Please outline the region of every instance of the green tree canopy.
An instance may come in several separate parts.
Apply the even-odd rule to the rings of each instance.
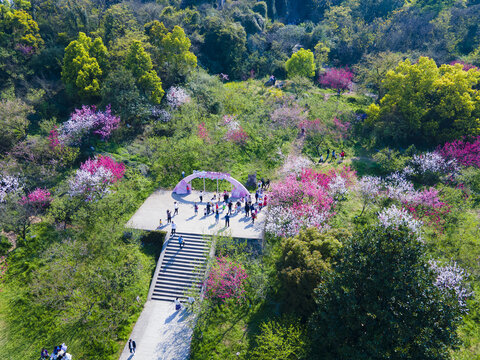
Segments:
[[[154,54],[162,77],[167,83],[171,85],[177,81],[181,81],[185,79],[197,65],[197,57],[190,51],[191,43],[184,31],[181,27],[175,26],[172,32],[168,32],[163,24],[157,21],[145,25],[150,38],[150,42],[156,47]]]
[[[436,275],[430,267],[424,254],[424,245],[406,229],[383,228],[375,226],[356,233],[346,244],[342,253],[344,259],[336,265],[333,272],[327,274],[326,281],[320,284],[317,295],[317,310],[310,320],[313,344],[312,359],[330,360],[363,359],[367,360],[386,359],[449,359],[449,349],[457,343],[458,336],[456,330],[461,320],[461,309],[454,291],[441,290],[435,285]]]
[[[286,310],[302,316],[306,317],[312,313],[315,307],[314,294],[314,290],[319,284],[324,273],[330,270],[333,259],[338,252],[342,245],[341,241],[344,241],[349,235],[346,231],[334,230],[322,233],[317,228],[311,228],[302,231],[295,237],[282,241],[280,257],[277,262],[277,267]]]
[[[368,116],[367,125],[373,127],[378,137],[383,141],[398,144],[416,143],[436,145],[441,142],[467,135],[480,135],[480,97],[476,88],[480,80],[480,72],[475,69],[464,71],[462,64],[437,66],[434,60],[422,56],[417,63],[413,64],[408,59],[398,65],[395,69],[388,72],[383,82],[386,94],[380,101],[379,105],[373,104],[367,109]]]
[[[242,64],[246,51],[246,33],[243,27],[239,23],[225,22],[217,17],[209,17],[206,21],[204,28],[204,32],[205,36],[202,48],[202,54],[204,57],[204,61],[212,72],[217,73],[225,73],[233,77],[239,77],[242,71]]]
[[[315,75],[315,69],[314,56],[311,50],[306,50],[302,48],[291,56],[291,58],[287,60],[286,64],[286,68],[287,72],[289,78],[296,76],[300,76],[310,78]]]
[[[15,99],[13,100],[6,100],[0,101],[0,126],[2,130],[0,132],[0,153],[3,153],[9,150],[19,141],[26,137],[29,122],[28,117],[29,114],[33,113],[33,108],[19,99]]]
[[[93,40],[84,33],[80,32],[77,40],[72,41],[66,48],[63,62],[62,75],[62,79],[67,87],[67,91],[73,96],[77,94],[83,97],[87,97],[98,96],[100,92],[100,83],[108,67],[108,53],[101,38],[97,38]]]
[[[130,70],[135,78],[139,87],[147,94],[153,103],[159,104],[164,94],[164,91],[162,87],[162,83],[155,70],[153,70],[153,66],[150,55],[144,49],[140,41],[133,41],[125,60],[125,67]]]

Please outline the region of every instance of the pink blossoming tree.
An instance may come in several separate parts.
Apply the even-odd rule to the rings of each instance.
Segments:
[[[212,267],[205,283],[206,294],[207,298],[217,302],[224,302],[229,299],[233,299],[240,301],[244,299],[246,282],[248,276],[245,270],[241,264],[232,260],[227,257],[217,257],[215,263]]]
[[[475,167],[480,168],[480,137],[477,137],[470,141],[465,140],[467,139],[456,140],[452,142],[445,143],[443,146],[438,148],[437,151],[439,154],[447,160],[453,160],[464,166],[468,167],[471,166]]]
[[[77,171],[74,177],[69,180],[69,192],[70,196],[84,196],[87,201],[91,201],[100,198],[109,192],[109,187],[122,178],[125,172],[125,167],[123,163],[118,163],[109,157],[101,155],[94,159],[88,159]]]
[[[319,75],[319,83],[325,87],[333,89],[337,91],[338,95],[342,92],[348,90],[352,85],[353,73],[347,68],[330,68],[323,74]]]

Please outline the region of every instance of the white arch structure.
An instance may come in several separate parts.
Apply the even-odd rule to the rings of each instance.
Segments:
[[[217,180],[217,193],[218,191],[218,180],[225,180],[229,182],[233,185],[232,196],[233,198],[237,198],[246,197],[249,193],[245,186],[237,180],[232,177],[227,173],[214,172],[204,171],[194,171],[194,173],[183,178],[176,186],[173,191],[174,193],[179,194],[187,194],[191,192],[191,186],[190,182],[194,179],[199,178],[204,178],[204,192],[205,190],[205,179]]]

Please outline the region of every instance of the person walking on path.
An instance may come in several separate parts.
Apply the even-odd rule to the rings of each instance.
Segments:
[[[263,206],[264,207],[268,206],[267,205],[267,195],[264,195]]]
[[[43,348],[41,352],[41,359],[49,359],[50,357],[48,352],[46,348]]]
[[[327,155],[325,159],[325,162],[327,162],[329,158],[330,153],[330,149],[328,148],[326,153]]]
[[[195,217],[198,213],[198,206],[196,202],[194,203],[194,207]]]
[[[211,203],[207,203],[206,207],[207,211],[207,215],[211,214],[210,213],[210,209],[211,211],[210,206],[211,208],[210,204]]]
[[[345,157],[345,153],[343,149],[340,154],[341,160],[343,161]]]
[[[131,353],[135,354],[136,348],[136,344],[134,340],[130,339],[129,340],[128,345],[130,353],[133,354]]]
[[[174,205],[174,216],[177,215],[178,215],[178,204],[175,200]]]
[[[203,191],[200,191],[200,193],[199,198],[201,204],[203,201]]]
[[[172,218],[170,210],[167,210],[167,223],[171,223],[172,222]]]
[[[220,216],[219,213],[218,208],[215,213],[215,224],[218,224]]]
[[[171,236],[174,236],[175,235],[177,226],[173,220],[171,223]]]
[[[257,202],[258,204],[259,194],[258,189],[255,193],[256,204]]]
[[[333,161],[333,159],[337,159],[337,157],[335,153],[335,150],[332,150],[332,156],[331,161]]]
[[[255,211],[251,211],[252,224],[254,224],[256,216],[256,215]]]
[[[183,179],[185,176],[185,171],[181,171],[183,172],[181,174]]]
[[[183,248],[185,244],[185,242],[182,236],[181,235],[178,239],[179,244],[180,248]]]
[[[225,215],[225,227],[229,227],[230,223],[230,217],[228,213]]]
[[[175,301],[174,299],[175,305],[175,310],[177,311],[181,309],[181,304],[178,297],[176,297]]]

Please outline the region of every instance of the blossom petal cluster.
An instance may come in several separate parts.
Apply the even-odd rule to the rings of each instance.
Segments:
[[[436,152],[430,152],[419,155],[414,155],[410,165],[413,167],[413,172],[420,175],[428,173],[439,173],[439,174],[451,172],[455,170],[456,166],[455,160],[447,161],[440,153]]]
[[[289,237],[296,235],[302,228],[315,227],[324,230],[328,228],[328,221],[334,214],[333,210],[336,201],[340,197],[346,194],[349,187],[351,187],[355,173],[348,168],[337,171],[333,170],[327,173],[321,173],[311,169],[304,169],[298,174],[293,173],[289,175],[281,181],[273,184],[270,196],[270,201],[266,224],[266,231],[276,235]]]
[[[104,195],[109,192],[109,187],[123,177],[125,171],[125,167],[122,163],[118,163],[106,156],[98,156],[97,158],[88,160],[77,170],[75,176],[69,180],[69,195],[73,197],[81,195],[85,197],[88,202]]]
[[[190,97],[186,91],[183,88],[179,87],[175,87],[173,86],[168,89],[166,97],[167,103],[171,108],[176,109],[189,102],[190,101]]]
[[[215,264],[211,269],[205,283],[206,294],[207,298],[217,300],[224,301],[231,298],[239,300],[243,299],[245,294],[245,287],[248,276],[245,270],[241,264],[232,260],[227,257],[217,257]]]
[[[8,175],[0,175],[0,202],[4,202],[8,194],[17,192],[17,191],[21,190],[21,185],[19,180],[17,177]]]
[[[51,193],[46,189],[36,188],[35,190],[30,193],[26,196],[22,197],[21,203],[26,204],[32,204],[42,206],[42,207],[47,205],[51,202],[52,198],[51,197]]]
[[[275,127],[282,128],[287,127],[298,126],[298,124],[303,123],[308,120],[307,115],[305,108],[301,107],[297,104],[288,105],[286,104],[274,110],[270,116],[272,123]]]
[[[436,260],[430,260],[429,264],[432,270],[436,273],[437,277],[434,284],[441,290],[446,291],[453,291],[457,298],[459,304],[465,311],[467,307],[466,301],[473,293],[468,290],[465,285],[465,281],[468,276],[465,270],[459,267],[456,262],[450,264],[445,266],[440,266]]]
[[[421,230],[422,222],[416,219],[403,208],[393,205],[388,208],[385,208],[380,211],[378,215],[379,225],[388,228],[392,228],[397,229],[402,226],[404,226],[410,230],[413,234],[420,235]]]
[[[447,160],[453,160],[462,165],[467,167],[471,166],[475,167],[480,168],[480,136],[470,141],[466,141],[465,139],[457,140],[445,144],[437,149],[438,153]]]
[[[111,114],[111,108],[109,104],[104,111],[97,111],[96,106],[84,106],[80,109],[75,109],[74,113],[72,113],[70,119],[63,124],[60,129],[60,140],[68,144],[80,144],[85,136],[91,133],[98,135],[103,139],[108,138],[115,129],[119,127],[120,118]]]

